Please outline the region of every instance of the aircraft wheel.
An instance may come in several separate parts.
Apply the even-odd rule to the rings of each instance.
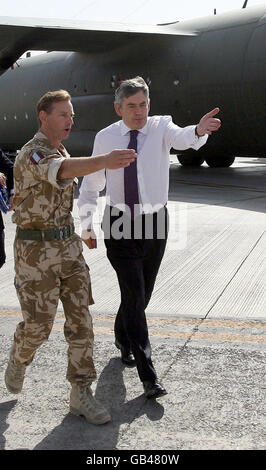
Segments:
[[[215,151],[214,150],[214,155],[206,157],[205,156],[205,160],[209,167],[215,168],[224,167],[230,167],[233,163],[235,159],[235,157],[231,155],[223,155],[225,154],[219,155],[220,154],[215,155]]]
[[[184,153],[185,154],[177,155],[177,157],[179,162],[182,166],[189,167],[193,167],[191,166],[197,167],[201,166],[204,161],[204,157],[197,155],[197,152],[193,150],[189,150]]]

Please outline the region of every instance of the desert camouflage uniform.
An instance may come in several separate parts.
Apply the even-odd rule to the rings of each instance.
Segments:
[[[20,322],[17,327],[11,352],[11,358],[16,364],[30,365],[38,348],[49,336],[53,325],[59,298],[62,302],[66,319],[64,327],[65,337],[69,345],[67,378],[70,382],[79,385],[89,385],[96,377],[93,361],[93,327],[88,305],[94,303],[92,297],[89,271],[82,254],[82,242],[79,236],[74,233],[69,238],[61,240],[43,241],[21,240],[16,237],[14,244],[15,274],[15,283],[24,321]],[[44,134],[39,132],[23,147],[16,160],[14,168],[15,192],[14,201],[15,211],[11,219],[22,229],[43,229],[63,227],[73,223],[71,212],[73,205],[74,186],[78,180],[57,180],[57,172],[63,160],[69,156],[62,144],[59,150],[54,148]]]

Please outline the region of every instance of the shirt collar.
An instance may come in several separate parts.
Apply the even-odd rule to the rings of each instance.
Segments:
[[[127,126],[126,125],[122,119],[121,124],[121,135],[125,135],[131,131],[131,129]],[[139,132],[144,134],[145,136],[147,133],[147,124],[149,123],[146,123],[144,127],[140,129],[138,129]]]

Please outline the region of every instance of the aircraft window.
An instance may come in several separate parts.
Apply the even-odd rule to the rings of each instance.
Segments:
[[[4,116],[4,120],[6,121],[7,120],[7,116],[5,114]]]
[[[25,113],[25,119],[29,120],[28,119],[28,115],[29,114]]]
[[[14,114],[14,119],[17,120],[17,116],[15,115]]]
[[[111,88],[115,88],[116,84],[116,76],[114,75],[112,75],[111,80]]]
[[[111,76],[111,79],[110,84],[111,88],[115,88],[119,87],[122,81],[123,81],[123,77],[122,73],[118,73],[116,76],[115,74]]]

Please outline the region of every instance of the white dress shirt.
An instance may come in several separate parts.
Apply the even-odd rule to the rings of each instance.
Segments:
[[[153,116],[148,118],[146,125],[140,130],[137,139],[137,167],[139,200],[142,205],[142,212],[153,213],[166,204],[168,199],[169,179],[169,157],[170,149],[185,150],[189,148],[197,150],[207,142],[208,134],[198,138],[195,133],[195,125],[182,128],[173,123],[171,116]],[[80,219],[83,230],[92,229],[92,216],[96,209],[99,192],[106,186],[106,197],[109,204],[124,211],[124,168],[114,170],[104,169],[85,176],[81,185],[78,203]],[[115,149],[127,149],[130,138],[130,130],[121,119],[96,134],[92,156],[106,154]]]

